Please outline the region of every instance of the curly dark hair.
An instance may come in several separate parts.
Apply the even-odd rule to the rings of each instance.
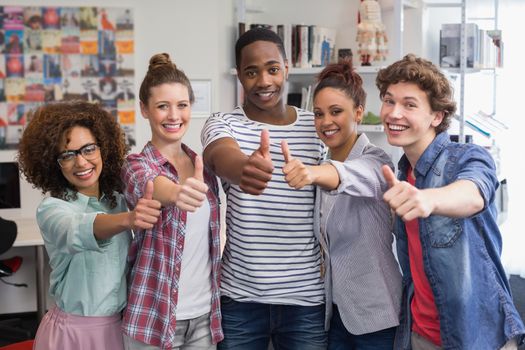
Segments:
[[[28,118],[29,122],[20,140],[17,158],[20,170],[31,184],[45,193],[49,192],[51,196],[66,200],[73,200],[77,198],[77,191],[65,178],[57,161],[62,143],[73,127],[78,126],[84,127],[90,130],[100,147],[103,164],[103,169],[99,179],[100,191],[109,199],[111,209],[117,205],[114,191],[122,192],[123,184],[120,175],[121,168],[128,150],[123,132],[113,116],[97,104],[90,103],[85,101],[70,101],[44,105],[29,113]],[[73,195],[69,197],[67,189],[73,190]]]
[[[363,81],[359,74],[354,70],[351,59],[343,59],[336,63],[330,64],[322,70],[317,78],[318,82],[314,90],[314,97],[323,89],[328,87],[340,90],[345,93],[347,97],[352,99],[356,108],[361,106],[365,109],[366,99],[366,93],[363,88]]]
[[[376,85],[380,91],[380,97],[383,98],[389,86],[400,82],[413,83],[426,93],[432,111],[437,112],[443,112],[444,116],[442,122],[435,129],[436,135],[448,129],[451,119],[454,115],[456,110],[456,103],[453,99],[453,89],[448,80],[440,70],[432,62],[416,56],[412,54],[408,54],[402,59],[379,71],[376,80]]]

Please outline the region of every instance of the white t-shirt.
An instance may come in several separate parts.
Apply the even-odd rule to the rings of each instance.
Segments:
[[[297,119],[292,125],[274,125],[261,123],[248,119],[240,106],[231,113],[217,113],[208,118],[201,135],[204,148],[217,139],[227,137],[235,139],[243,153],[250,155],[259,147],[261,130],[268,129],[270,136],[270,152],[274,167],[272,178],[263,194],[256,196],[244,193],[238,186],[223,182],[223,187],[227,197],[226,228],[227,239],[223,256],[221,275],[221,294],[239,301],[273,304],[304,305],[317,305],[324,302],[324,286],[320,274],[320,251],[313,232],[314,186],[307,186],[299,191],[289,187],[282,172],[284,161],[280,145],[281,139],[288,142],[292,156],[298,158],[307,165],[317,165],[322,159],[324,148],[316,133],[312,113],[304,110],[296,109]]]
[[[201,207],[194,212],[187,212],[186,230],[179,281],[179,294],[176,315],[176,320],[184,320],[196,318],[211,311],[211,279],[210,236],[208,223],[210,219],[210,206],[207,198]]]

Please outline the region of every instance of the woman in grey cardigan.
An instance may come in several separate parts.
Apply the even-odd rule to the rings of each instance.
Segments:
[[[319,81],[314,92],[314,109],[316,129],[319,137],[329,148],[329,154],[326,162],[318,166],[306,166],[291,154],[284,140],[282,148],[286,163],[282,170],[290,187],[299,188],[310,185],[317,185],[315,228],[323,252],[326,293],[327,317],[326,326],[330,328],[328,349],[344,349],[369,350],[392,349],[401,300],[401,274],[392,249],[391,214],[382,197],[387,187],[380,168],[385,164],[393,168],[390,158],[383,150],[371,144],[365,134],[357,135],[357,125],[362,121],[366,97],[361,78],[354,70],[350,61],[343,61],[326,67],[319,75]]]

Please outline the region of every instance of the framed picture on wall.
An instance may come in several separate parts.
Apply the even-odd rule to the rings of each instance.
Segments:
[[[134,25],[132,8],[114,7],[0,6],[0,149],[16,149],[24,127],[30,120],[30,112],[41,104],[54,102],[80,99],[100,104],[113,115],[125,130],[128,143],[132,146],[135,141],[134,76]]]
[[[204,79],[202,80],[190,80],[194,93],[195,97],[195,101],[192,107],[192,117],[202,118],[206,118],[210,116],[211,112],[211,80]]]

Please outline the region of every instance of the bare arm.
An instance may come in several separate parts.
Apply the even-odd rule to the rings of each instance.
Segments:
[[[249,157],[243,153],[234,139],[227,137],[221,138],[214,141],[206,147],[203,153],[204,162],[220,177],[233,184],[239,184],[242,173],[242,169]]]
[[[94,234],[97,239],[100,240],[108,239],[121,232],[126,230],[131,229],[132,216],[132,212],[123,212],[116,214],[100,214],[96,216],[93,226]]]
[[[300,189],[307,185],[317,185],[327,190],[331,190],[335,189],[339,186],[340,180],[337,170],[332,164],[325,164],[314,166],[307,166],[298,159],[292,157],[287,142],[283,140],[281,143],[281,147],[285,161],[285,165],[283,168],[283,172],[286,180],[290,186],[296,189]]]
[[[477,187],[472,181],[466,180],[459,180],[446,186],[438,188],[418,189],[407,182],[401,182],[397,180],[391,169],[387,166],[383,166],[383,173],[388,183],[390,188],[384,195],[384,199],[396,213],[406,221],[421,217],[427,217],[432,214],[450,217],[461,218],[471,216],[482,210],[484,206],[484,201]]]
[[[160,214],[160,209],[161,205],[159,201],[152,199],[153,191],[153,184],[150,180],[146,187],[144,197],[139,200],[136,207],[132,211],[115,214],[101,214],[97,215],[93,224],[93,231],[96,238],[100,240],[108,239],[121,232],[130,229],[151,229],[157,221]]]
[[[194,169],[194,174],[192,177],[188,178],[181,184],[176,183],[164,176],[157,176],[154,181],[154,185],[153,198],[157,199],[163,206],[167,206],[176,205],[179,209],[192,212],[196,211],[203,203],[206,198],[206,194],[208,190],[208,186],[204,181],[203,169],[204,170],[202,157],[196,155]]]
[[[272,176],[273,170],[273,165],[269,151],[270,140],[268,131],[264,129],[261,133],[260,147],[249,156],[245,155],[240,149],[237,143],[232,138],[222,138],[215,141],[208,145],[204,151],[204,160],[213,170],[218,176],[233,184],[238,185],[244,192],[255,195],[261,194],[265,189]]]
[[[180,190],[181,186],[175,183],[171,180],[165,176],[158,176],[153,180],[154,186],[153,198],[157,199],[164,207],[167,206],[173,205],[176,201],[178,197]]]
[[[460,180],[443,187],[424,190],[426,196],[428,196],[433,203],[434,209],[431,213],[438,215],[458,218],[471,216],[482,210],[484,206],[484,201],[480,193],[478,188],[474,182],[467,180]]]
[[[326,190],[335,190],[340,184],[340,178],[336,168],[330,163],[313,166],[307,166],[309,169],[314,179],[313,184],[317,185],[321,187]]]

